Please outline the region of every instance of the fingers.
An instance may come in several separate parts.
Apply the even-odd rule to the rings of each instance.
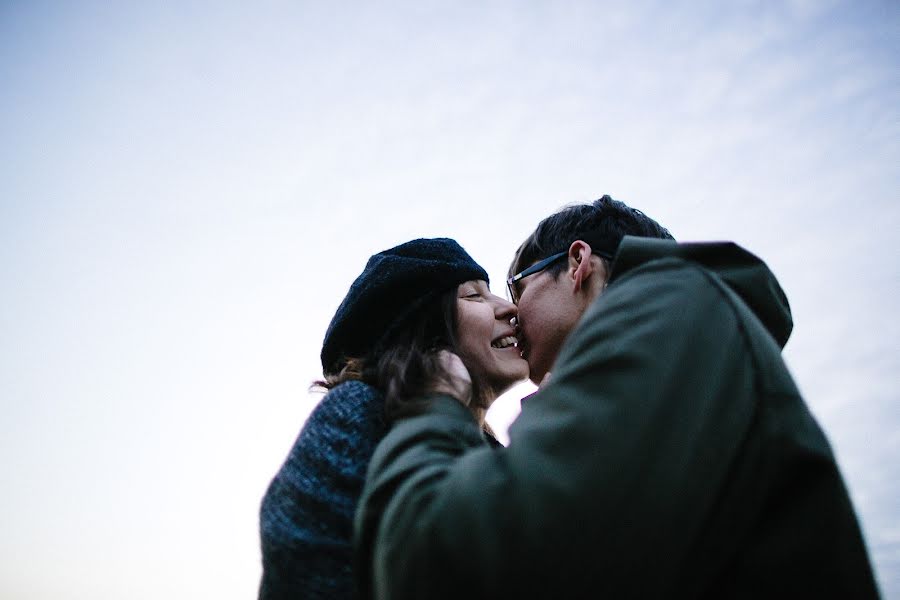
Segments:
[[[446,394],[454,397],[466,406],[470,405],[472,392],[472,381],[470,373],[459,356],[451,351],[441,350],[438,354],[438,359],[445,375],[430,383],[429,390],[434,393]]]

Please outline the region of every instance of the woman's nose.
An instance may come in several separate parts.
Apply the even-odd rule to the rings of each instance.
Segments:
[[[513,319],[517,316],[518,310],[515,304],[504,299],[504,298],[494,295],[495,301],[495,315],[497,319],[501,319],[509,321]]]

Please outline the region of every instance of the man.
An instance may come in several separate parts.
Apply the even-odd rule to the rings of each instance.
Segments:
[[[605,196],[592,204],[567,208],[543,221],[518,251],[510,269],[509,287],[518,307],[520,346],[541,389],[523,403],[522,413],[510,430],[510,446],[499,450],[485,448],[477,425],[462,405],[469,394],[464,370],[446,383],[436,382],[428,414],[399,423],[377,449],[356,518],[356,578],[363,598],[672,598],[875,597],[879,596],[857,520],[829,445],[799,394],[779,354],[793,327],[787,301],[773,275],[759,259],[733,244],[676,244],[666,230],[638,211]]]

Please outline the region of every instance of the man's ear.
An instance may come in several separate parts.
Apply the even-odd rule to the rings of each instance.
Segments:
[[[568,253],[568,273],[573,282],[575,292],[580,291],[586,284],[594,269],[590,260],[591,254],[591,248],[587,243],[581,240],[576,240],[570,246]]]

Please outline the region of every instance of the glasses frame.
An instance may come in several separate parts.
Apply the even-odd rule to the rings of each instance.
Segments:
[[[514,284],[525,277],[539,272],[549,267],[552,263],[568,254],[567,250],[549,256],[537,262],[520,272],[507,279],[507,289],[511,300],[514,304],[518,304],[518,299],[515,290]],[[601,257],[608,261],[613,261],[613,255],[607,252],[594,250],[592,249],[593,254]]]
[[[567,250],[552,255],[535,263],[517,274],[512,276],[507,279],[507,287],[510,299],[515,305],[519,302],[514,287],[515,283],[527,276],[537,273],[547,268],[554,262],[568,254]]]

